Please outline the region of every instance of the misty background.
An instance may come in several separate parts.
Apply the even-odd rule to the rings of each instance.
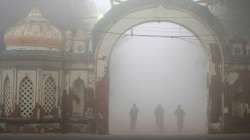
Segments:
[[[174,113],[179,103],[186,112],[186,116],[183,133],[207,133],[207,97],[208,93],[207,86],[207,69],[208,60],[203,48],[196,37],[190,32],[181,26],[171,23],[163,23],[146,23],[138,26],[127,32],[124,36],[118,43],[113,51],[110,62],[110,105],[110,110],[109,125],[111,134],[125,134],[130,133],[129,128],[129,112],[133,104],[136,103],[139,109],[137,128],[136,133],[141,134],[157,134],[155,122],[154,110],[158,104],[161,104],[165,110],[165,134],[177,134],[176,120]],[[176,38],[169,38],[164,36],[180,36]],[[142,35],[153,35],[147,37]]]

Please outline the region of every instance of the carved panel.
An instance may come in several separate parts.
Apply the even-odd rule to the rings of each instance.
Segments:
[[[20,82],[19,91],[19,105],[21,116],[24,118],[28,118],[32,117],[33,113],[33,99],[34,89],[32,81],[27,77],[26,77]]]
[[[44,97],[44,103],[43,107],[46,113],[50,113],[54,108],[55,110],[56,104],[56,97],[57,99],[56,95],[57,96],[56,92],[57,88],[56,90],[56,84],[55,80],[51,77],[49,77],[44,83],[44,91],[43,89],[44,93],[43,95]]]

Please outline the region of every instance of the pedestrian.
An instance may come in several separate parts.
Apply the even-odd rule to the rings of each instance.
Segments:
[[[135,131],[136,130],[136,126],[137,122],[139,109],[138,108],[136,104],[133,104],[133,105],[130,111],[130,129],[131,131]]]
[[[177,121],[177,127],[179,132],[182,132],[184,125],[185,112],[184,111],[181,106],[182,105],[178,105],[177,110],[176,108],[175,114]]]
[[[155,109],[154,113],[155,113],[156,122],[156,126],[157,126],[159,132],[163,132],[164,128],[164,110],[161,104],[159,104]]]

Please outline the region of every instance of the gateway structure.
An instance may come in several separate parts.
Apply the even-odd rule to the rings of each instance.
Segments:
[[[248,84],[249,76],[249,46],[247,40],[239,37],[229,38],[220,23],[208,8],[219,3],[213,10],[215,15],[218,7],[223,7],[223,2],[201,1],[197,3],[192,0],[137,0],[119,1],[115,3],[110,11],[95,25],[97,17],[93,2],[89,0],[83,1],[74,0],[73,2],[59,0],[45,1],[30,6],[28,1],[16,0],[21,9],[29,9],[30,13],[26,10],[17,10],[16,15],[21,15],[13,20],[13,16],[7,16],[0,25],[1,29],[0,76],[0,102],[1,106],[0,120],[2,132],[60,132],[71,131],[75,132],[108,134],[108,107],[109,91],[109,58],[116,43],[126,31],[138,25],[148,22],[174,22],[190,30],[197,36],[209,57],[208,84],[209,97],[208,108],[208,122],[209,132],[222,132],[249,131],[249,106]],[[4,0],[0,6],[8,6]],[[48,5],[43,4],[51,4],[47,10]],[[12,11],[8,13],[16,13]]]

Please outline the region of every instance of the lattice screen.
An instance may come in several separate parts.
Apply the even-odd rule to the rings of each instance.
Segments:
[[[4,87],[3,92],[4,98],[3,96],[4,100],[3,98],[4,102],[3,100],[4,106],[4,112],[6,116],[10,116],[9,115],[11,112],[11,97],[10,93],[11,94],[10,90],[11,88],[10,81],[8,77],[7,76],[4,82]]]
[[[55,80],[51,77],[50,77],[45,81],[44,86],[44,110],[48,113],[50,113],[56,106],[56,85]]]
[[[30,118],[32,116],[33,110],[33,104],[32,106],[33,98],[33,84],[31,80],[27,77],[26,77],[21,81],[19,89],[19,104],[21,115],[24,118]]]

